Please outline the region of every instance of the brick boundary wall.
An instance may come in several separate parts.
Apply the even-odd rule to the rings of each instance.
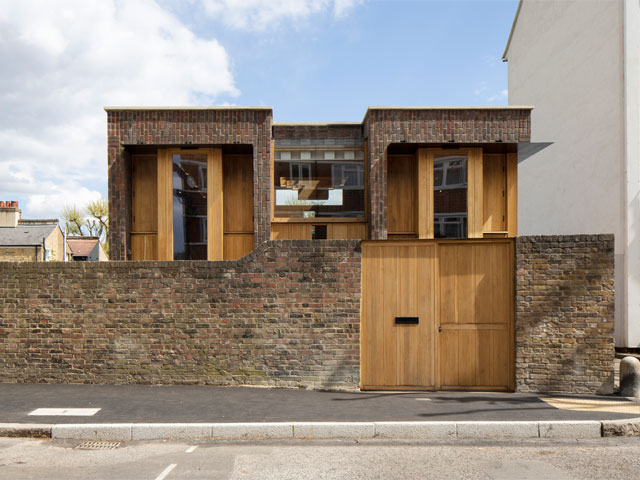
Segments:
[[[262,244],[241,260],[229,262],[158,262],[0,263],[0,382],[105,383],[248,385],[342,389],[357,389],[359,381],[361,258],[359,241],[272,241]],[[521,237],[516,240],[515,310],[516,392],[605,393],[612,391],[614,351],[614,264],[612,235]]]
[[[520,237],[516,239],[516,392],[601,393],[611,393],[613,389],[614,357],[614,235],[570,235],[566,236],[538,236]]]
[[[273,241],[262,244],[242,260],[227,262],[101,262],[18,264],[0,262],[0,382],[106,383],[249,385],[343,389],[356,389],[359,383],[360,284],[361,266],[359,241]]]
[[[131,193],[130,156],[125,148],[126,145],[147,145],[165,147],[178,145],[201,146],[216,146],[240,144],[247,144],[253,146],[254,198],[254,218],[255,246],[268,240],[271,234],[270,213],[271,171],[270,167],[272,112],[269,108],[252,109],[248,108],[238,109],[221,107],[208,109],[143,109],[139,110],[123,109],[107,109],[108,149],[108,187],[110,234],[110,260],[126,260],[126,236],[131,230]]]
[[[367,157],[366,161],[369,177],[370,227],[370,239],[375,240],[387,239],[387,217],[386,213],[387,197],[387,172],[386,151],[388,146],[393,143],[434,144],[456,143],[461,144],[510,143],[529,142],[531,126],[530,109],[477,109],[469,108],[452,109],[442,108],[417,109],[369,108],[364,121],[364,136],[367,141]]]

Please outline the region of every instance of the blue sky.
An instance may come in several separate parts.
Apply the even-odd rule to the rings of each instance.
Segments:
[[[354,6],[338,18],[330,12],[291,21],[279,21],[275,27],[260,29],[230,27],[220,20],[203,17],[194,18],[188,10],[178,13],[201,36],[213,35],[224,45],[232,60],[231,67],[240,96],[223,98],[231,103],[274,106],[275,121],[360,121],[368,105],[464,105],[507,104],[507,69],[501,58],[517,6],[517,0],[500,0],[496,1],[370,0]]]
[[[19,200],[25,218],[58,217],[62,206],[106,197],[107,170],[106,147],[106,117],[102,106],[247,105],[272,105],[276,121],[361,121],[368,105],[498,105],[507,103],[507,69],[501,58],[517,6],[517,0],[484,1],[374,0],[97,0],[90,2],[79,0],[0,0],[0,60],[5,71],[0,79],[0,139],[5,147],[0,160],[0,200]]]

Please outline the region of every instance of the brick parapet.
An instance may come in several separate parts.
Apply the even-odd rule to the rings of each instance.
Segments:
[[[246,385],[347,389],[356,389],[359,379],[360,246],[358,241],[272,241],[260,245],[249,255],[237,261],[223,262],[190,261],[178,262],[89,262],[24,264],[0,263],[0,294],[4,300],[0,306],[0,382],[193,384]]]
[[[611,393],[613,387],[614,355],[614,235],[572,235],[567,236],[539,236],[519,237],[516,241],[516,319],[515,323],[516,349],[516,390],[520,392]]]
[[[273,127],[273,132],[274,140],[283,139],[343,139],[362,140],[362,124],[279,124],[275,123]]]

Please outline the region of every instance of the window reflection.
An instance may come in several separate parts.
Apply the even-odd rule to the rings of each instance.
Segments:
[[[174,260],[207,260],[207,254],[207,154],[175,154],[172,156],[173,162],[173,222]]]
[[[434,160],[434,238],[467,238],[467,193],[468,189],[467,178],[467,157],[463,155],[452,155],[448,156],[436,156]]]
[[[275,170],[274,174],[275,196],[275,217],[313,218],[320,217],[364,217],[364,156],[362,150],[279,150],[275,152]]]

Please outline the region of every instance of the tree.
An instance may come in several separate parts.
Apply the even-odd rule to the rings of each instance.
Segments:
[[[74,235],[80,235],[95,236],[99,237],[102,246],[108,256],[108,233],[109,229],[108,218],[108,203],[103,200],[97,200],[88,203],[83,207],[79,208],[75,205],[69,206],[64,206],[61,212],[61,216],[64,221],[67,233]]]

